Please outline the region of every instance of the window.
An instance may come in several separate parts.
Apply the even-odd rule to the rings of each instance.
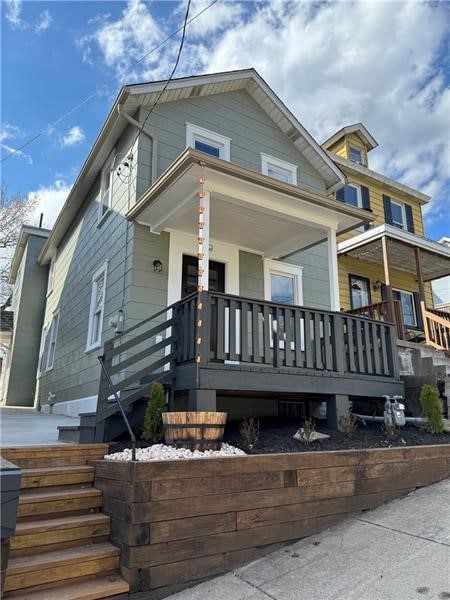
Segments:
[[[404,205],[392,200],[391,201],[391,214],[392,224],[396,226],[401,228],[405,228],[405,224],[406,220],[405,215]]]
[[[106,284],[107,262],[94,274],[92,281],[92,287],[90,308],[88,330],[87,346],[86,351],[87,351],[97,348],[101,345],[101,339],[103,322],[105,298]]]
[[[351,161],[359,164],[364,165],[365,163],[363,158],[363,154],[362,150],[351,146],[349,148],[349,157]]]
[[[408,326],[415,327],[417,326],[417,321],[415,307],[414,297],[413,293],[407,291],[401,290],[393,290],[393,294],[394,300],[399,300],[402,306],[403,318],[404,324]]]
[[[268,260],[264,260],[264,267],[265,289],[265,299],[280,303],[296,305],[300,305],[303,303],[302,282],[302,267],[278,261]]]
[[[38,376],[39,377],[45,369],[45,361],[44,357],[45,355],[45,350],[47,339],[47,333],[48,331],[46,326],[43,327],[39,352],[37,377]]]
[[[55,353],[57,336],[59,323],[59,311],[56,311],[53,315],[52,321],[49,329],[48,336],[48,345],[46,367],[47,371],[52,369],[54,364]]]
[[[349,275],[350,293],[351,305],[352,309],[361,308],[359,307],[367,306],[371,304],[370,284],[370,280],[364,277]]]
[[[279,180],[293,185],[297,185],[297,166],[271,156],[263,153],[261,153],[261,169],[262,173]]]
[[[186,144],[187,146],[223,160],[230,161],[230,138],[208,130],[190,123],[186,123]]]
[[[53,291],[54,281],[55,269],[56,257],[52,257],[49,267],[48,281],[47,292],[47,297]]]
[[[112,206],[113,171],[115,156],[113,151],[106,162],[102,170],[99,198],[99,202],[98,225],[102,222],[103,217],[109,212]]]
[[[344,188],[344,202],[350,205],[361,208],[362,206],[362,201],[361,190],[360,186],[352,184],[347,184]]]

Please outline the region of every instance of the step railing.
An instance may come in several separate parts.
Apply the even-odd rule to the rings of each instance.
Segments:
[[[391,313],[388,300],[352,309],[345,311],[346,313],[367,317],[374,320],[390,322],[395,324],[397,329],[397,338],[400,340],[406,340],[406,331],[404,321],[402,306],[400,300],[393,300],[394,315],[391,315]]]
[[[425,340],[427,344],[439,350],[450,351],[450,314],[436,309],[426,308],[425,303],[421,302],[422,313],[423,317],[425,333]]]
[[[203,301],[207,324],[203,329],[201,340],[201,363],[246,363],[298,369],[397,377],[396,335],[394,324],[348,314],[286,305],[212,292],[204,293]],[[192,311],[195,307],[195,297],[191,308],[186,305],[180,316],[180,334],[179,359],[184,360],[193,359],[194,344]]]

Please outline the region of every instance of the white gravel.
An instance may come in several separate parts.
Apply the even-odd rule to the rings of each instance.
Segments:
[[[224,442],[220,450],[208,450],[202,451],[196,450],[192,451],[188,449],[180,448],[176,448],[162,444],[156,444],[146,448],[140,448],[136,450],[136,460],[142,462],[166,460],[175,460],[198,459],[232,456],[242,456],[247,453]],[[103,459],[113,461],[131,461],[131,449],[126,447],[123,451],[105,455]]]

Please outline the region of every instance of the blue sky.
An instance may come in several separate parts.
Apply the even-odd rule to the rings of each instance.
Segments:
[[[341,126],[362,120],[381,145],[370,155],[371,167],[429,194],[434,198],[426,212],[426,233],[434,239],[450,235],[449,185],[450,161],[450,2],[332,2],[324,3],[271,1],[258,3],[218,1],[189,27],[178,75],[254,66],[320,143]],[[165,78],[171,70],[179,38],[173,39],[135,68],[133,63],[182,24],[185,2],[103,1],[51,2],[4,0],[1,4],[2,70],[2,157],[25,142],[96,91],[100,93],[29,146],[2,164],[2,178],[10,193],[32,194],[39,199],[39,212],[45,212],[47,224],[51,224],[90,149],[122,83]],[[190,17],[209,5],[207,0],[193,0]],[[118,75],[127,69],[126,78]]]

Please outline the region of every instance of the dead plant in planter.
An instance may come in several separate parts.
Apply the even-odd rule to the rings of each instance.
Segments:
[[[305,444],[309,445],[312,440],[311,439],[315,430],[315,422],[313,418],[305,418],[303,422],[302,427],[300,430]]]
[[[342,431],[347,437],[351,437],[358,427],[358,423],[357,419],[354,415],[350,414],[349,416],[341,416],[338,421],[340,431]]]
[[[254,420],[253,416],[248,418],[244,418],[241,422],[239,428],[242,444],[246,449],[251,450],[253,449],[257,442],[259,437],[259,431],[260,427],[259,423],[259,419]]]
[[[388,439],[392,439],[396,437],[399,433],[399,429],[395,423],[384,423],[381,425],[381,429],[384,434]]]

